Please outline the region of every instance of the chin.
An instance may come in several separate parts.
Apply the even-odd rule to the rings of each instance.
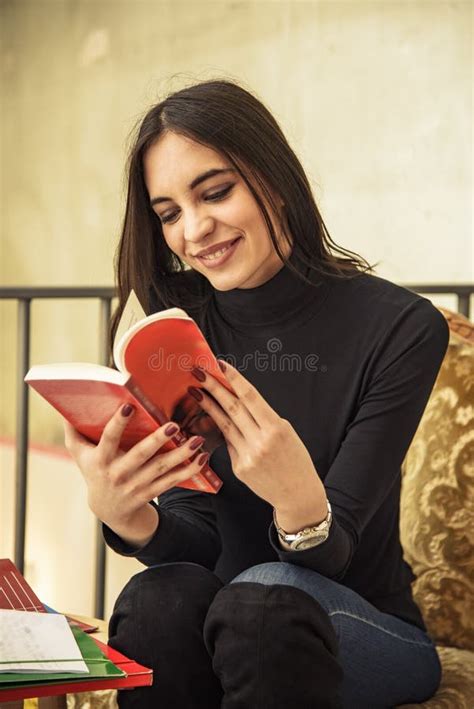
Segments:
[[[239,268],[235,268],[233,274],[230,268],[228,273],[204,273],[200,271],[207,279],[215,290],[220,291],[229,291],[235,289],[248,287],[245,283],[253,276],[253,272],[241,273]]]
[[[212,279],[206,276],[214,289],[223,292],[239,288],[241,288],[243,283],[242,279],[238,279],[229,277],[225,279]]]

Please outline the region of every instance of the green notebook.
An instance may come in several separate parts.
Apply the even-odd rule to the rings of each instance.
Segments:
[[[70,626],[84,660],[89,670],[89,674],[67,673],[53,673],[49,674],[44,672],[38,673],[0,673],[0,689],[4,689],[15,684],[25,686],[41,684],[45,685],[63,680],[80,683],[103,678],[118,677],[123,677],[127,675],[108,659],[94,641],[78,627]]]

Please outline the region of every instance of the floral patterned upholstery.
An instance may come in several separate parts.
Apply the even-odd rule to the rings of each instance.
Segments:
[[[429,632],[436,642],[443,669],[442,683],[435,697],[420,705],[403,705],[404,709],[423,706],[427,709],[473,709],[474,703],[474,399],[474,324],[462,316],[440,307],[450,326],[450,341],[446,355],[421,421],[404,462],[400,530],[405,556],[417,577],[413,585],[415,598],[423,613]],[[86,693],[68,696],[68,709],[117,708],[115,691],[100,693]]]
[[[116,690],[99,690],[101,691],[90,692],[86,692],[78,694],[71,694],[67,695],[67,709],[118,709],[117,698],[117,694]]]
[[[403,465],[400,532],[405,555],[417,578],[413,585],[414,596],[422,611],[429,633],[436,641],[443,668],[442,684],[435,697],[419,706],[435,709],[472,709],[474,705],[474,324],[462,316],[440,307],[450,326],[450,340],[447,352],[428,403]]]

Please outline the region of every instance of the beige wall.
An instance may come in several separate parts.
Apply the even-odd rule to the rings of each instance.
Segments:
[[[109,285],[113,282],[112,259],[122,212],[122,182],[126,137],[138,116],[165,93],[190,81],[223,76],[240,80],[262,98],[274,112],[306,168],[333,240],[380,263],[378,274],[398,282],[458,282],[472,280],[472,3],[429,0],[383,0],[235,2],[159,2],[135,0],[87,1],[4,0],[0,5],[3,109],[2,113],[1,282],[11,285]],[[96,340],[97,308],[89,303],[49,303],[35,304],[32,361],[93,360],[99,355]],[[1,433],[14,436],[15,310],[11,303],[1,306],[3,342],[0,363],[2,382]],[[32,439],[60,443],[63,435],[56,415],[36,397],[32,397]]]

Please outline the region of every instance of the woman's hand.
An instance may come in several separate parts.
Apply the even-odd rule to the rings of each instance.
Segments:
[[[290,423],[275,412],[250,382],[230,364],[218,361],[233,391],[234,395],[213,376],[200,369],[192,371],[195,377],[210,396],[200,388],[197,392],[203,395],[200,405],[213,419],[219,427],[226,442],[234,474],[256,494],[268,502],[280,512],[310,509],[322,519],[326,517],[327,506],[324,488],[308,451]]]
[[[131,530],[132,537],[148,536],[139,534],[139,528],[151,524],[152,518],[157,525],[157,515],[151,518],[148,502],[200,471],[207,460],[198,463],[204,454],[198,455],[190,464],[182,465],[197,452],[189,447],[197,438],[191,439],[174,450],[162,453],[158,452],[178,429],[167,435],[164,430],[174,422],[165,424],[149,435],[126,452],[119,449],[121,437],[134,411],[127,405],[117,411],[107,424],[97,445],[93,444],[75,430],[69,422],[64,422],[66,447],[79,467],[87,485],[89,506],[96,516],[122,537],[127,537],[126,530]]]

